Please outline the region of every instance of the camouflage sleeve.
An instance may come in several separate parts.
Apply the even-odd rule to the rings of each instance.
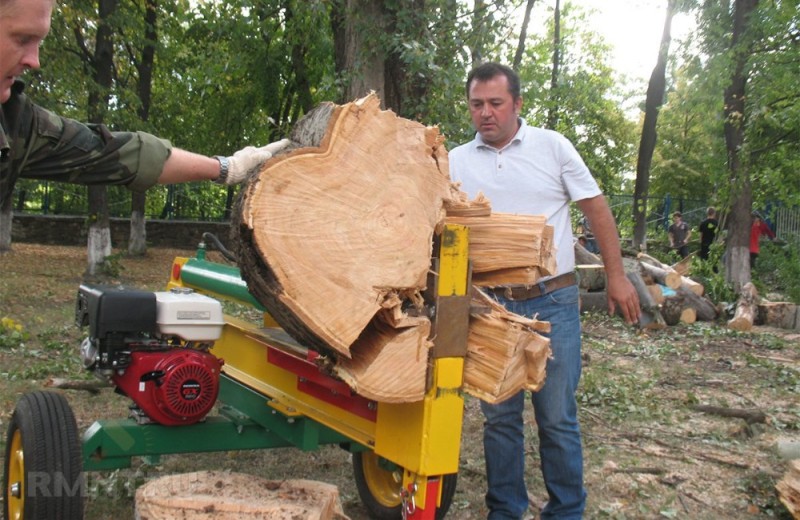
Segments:
[[[103,125],[84,124],[60,116],[28,102],[22,112],[23,120],[29,124],[27,139],[14,139],[13,144],[19,175],[23,177],[91,185],[107,184],[124,185],[135,191],[143,191],[155,184],[171,151],[172,146],[169,142],[143,132],[111,132]]]

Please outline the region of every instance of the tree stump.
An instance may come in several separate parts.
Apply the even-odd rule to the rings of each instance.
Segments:
[[[202,471],[194,473],[171,475],[152,480],[137,489],[135,500],[135,520],[291,520],[299,518],[310,520],[347,520],[341,506],[337,487],[329,484],[307,480],[294,480],[272,481],[254,476],[220,471]]]

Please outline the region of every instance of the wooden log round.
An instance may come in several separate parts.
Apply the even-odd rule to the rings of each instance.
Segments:
[[[350,348],[377,313],[387,305],[403,303],[396,295],[425,289],[434,232],[444,219],[444,202],[451,194],[444,139],[437,130],[396,116],[392,111],[381,111],[378,97],[372,95],[347,105],[326,107],[297,125],[314,127],[293,133],[305,139],[321,139],[317,146],[306,146],[268,161],[257,176],[252,177],[242,191],[233,219],[233,243],[238,246],[238,264],[249,289],[282,327],[300,342],[316,350],[350,356]]]

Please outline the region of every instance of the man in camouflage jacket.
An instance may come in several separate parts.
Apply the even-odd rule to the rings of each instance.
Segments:
[[[0,0],[0,137],[0,206],[10,197],[16,180],[21,177],[43,179],[83,184],[119,184],[135,191],[143,191],[156,183],[165,184],[190,181],[209,180],[223,184],[235,184],[242,181],[275,153],[289,144],[287,139],[260,148],[248,147],[229,157],[209,157],[175,148],[167,141],[143,132],[112,132],[102,125],[89,125],[59,116],[34,104],[24,93],[24,83],[17,78],[26,70],[39,68],[39,46],[49,31],[54,0]]]

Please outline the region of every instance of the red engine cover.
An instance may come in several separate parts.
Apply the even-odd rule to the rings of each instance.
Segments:
[[[113,375],[112,380],[154,422],[165,425],[186,425],[195,423],[203,418],[211,409],[216,401],[219,389],[219,374],[223,361],[208,353],[190,349],[174,349],[166,351],[132,351],[131,356],[131,364],[122,375]]]

